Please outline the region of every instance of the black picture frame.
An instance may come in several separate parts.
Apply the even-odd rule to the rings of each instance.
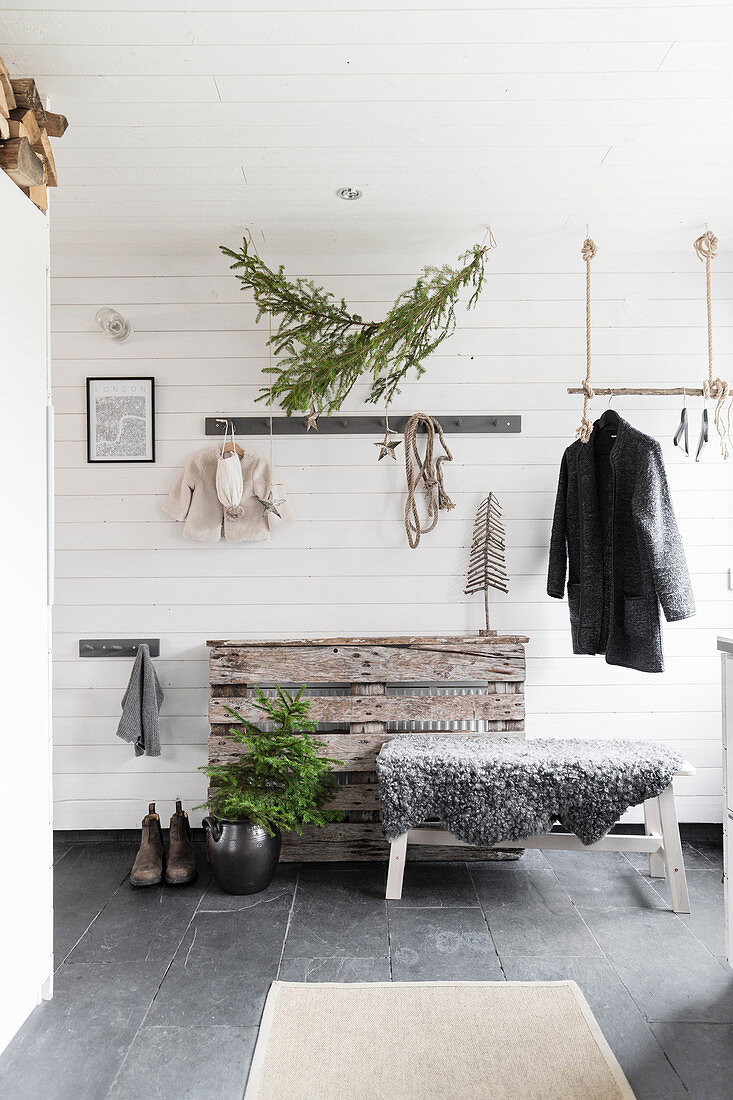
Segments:
[[[86,378],[86,415],[87,463],[125,464],[130,463],[154,463],[156,459],[155,406],[155,378],[151,376],[125,376],[103,377],[94,376]],[[95,404],[98,389],[104,388],[107,392],[99,396],[139,396],[134,387],[125,394],[125,388],[131,384],[144,384],[145,388],[141,393],[146,399],[146,411],[145,452],[141,454],[97,454],[97,447],[99,440],[96,430],[97,416]],[[114,392],[115,386],[119,392]]]

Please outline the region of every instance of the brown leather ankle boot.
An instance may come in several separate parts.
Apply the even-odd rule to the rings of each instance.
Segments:
[[[149,813],[142,820],[142,834],[140,846],[130,876],[130,884],[135,887],[142,887],[156,885],[162,881],[165,861],[162,834],[159,816],[155,811],[155,803],[149,803]]]
[[[164,880],[170,885],[184,885],[195,881],[197,877],[197,869],[195,856],[191,839],[191,834],[188,816],[182,809],[181,800],[176,800],[176,811],[170,820],[169,847],[168,857]]]

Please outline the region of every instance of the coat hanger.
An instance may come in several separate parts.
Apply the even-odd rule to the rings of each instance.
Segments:
[[[699,462],[703,450],[709,439],[709,422],[707,405],[705,404],[702,415],[700,434],[696,454],[695,461]]]
[[[244,455],[244,451],[234,440],[234,436],[235,430],[234,423],[227,420],[217,420],[217,423],[225,423],[225,441],[221,450],[222,455],[226,453],[235,452],[240,458]],[[226,442],[226,437],[231,427],[231,441]]]
[[[679,425],[673,439],[674,445],[679,447],[683,450],[684,454],[689,456],[689,429],[688,412],[686,402],[686,393],[683,387],[683,406]]]
[[[620,416],[616,410],[611,408],[611,402],[614,394],[610,394],[608,406],[601,416],[598,422],[597,427],[613,434],[617,431],[621,420]]]

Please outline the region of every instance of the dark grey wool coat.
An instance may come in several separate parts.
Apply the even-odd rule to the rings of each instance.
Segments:
[[[551,597],[564,597],[566,573],[573,649],[578,654],[606,653],[606,662],[648,672],[661,672],[664,668],[659,615],[660,603],[668,622],[688,618],[696,612],[684,550],[673,511],[659,443],[620,418],[615,437],[597,421],[588,444],[578,440],[568,447],[562,459],[551,537],[547,591]]]

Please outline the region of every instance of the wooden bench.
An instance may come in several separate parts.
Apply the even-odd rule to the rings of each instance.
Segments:
[[[660,795],[643,803],[645,827],[645,835],[609,833],[597,842],[586,846],[573,833],[553,832],[511,841],[501,841],[501,849],[530,849],[567,850],[588,852],[605,851],[648,853],[650,877],[668,879],[672,908],[675,913],[690,913],[690,906],[673,789],[672,783]],[[387,900],[401,899],[404,872],[408,845],[472,847],[438,825],[428,824],[405,832],[391,841],[389,858],[386,895]],[[695,768],[686,760],[675,776],[695,775]]]

